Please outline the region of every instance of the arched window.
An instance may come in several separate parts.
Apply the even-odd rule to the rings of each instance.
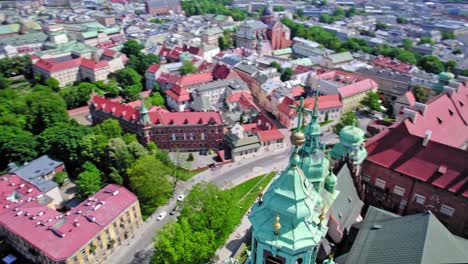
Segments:
[[[302,264],[303,263],[303,259],[301,258],[300,258],[296,260],[296,264]]]

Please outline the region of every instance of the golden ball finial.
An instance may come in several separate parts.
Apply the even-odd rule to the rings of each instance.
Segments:
[[[326,206],[322,207],[321,214],[319,215],[320,223],[320,224],[324,221],[326,217],[325,216],[325,207]]]
[[[279,221],[280,219],[279,215],[277,214],[275,218],[275,222],[273,226],[275,231],[275,233],[277,236],[281,227],[281,225]]]
[[[300,146],[304,144],[305,142],[305,134],[299,131],[297,132],[292,133],[290,138],[291,142],[294,146]]]

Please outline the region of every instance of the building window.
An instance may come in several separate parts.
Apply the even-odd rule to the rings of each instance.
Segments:
[[[403,196],[405,191],[405,189],[397,185],[394,186],[394,191],[393,191],[396,195]]]
[[[443,204],[442,205],[440,209],[440,212],[446,215],[451,217],[453,214],[455,210],[455,209],[447,205]]]
[[[414,197],[414,202],[421,205],[424,205],[425,201],[426,198],[424,198],[426,197],[418,194],[415,194]]]
[[[375,186],[381,188],[381,189],[385,189],[386,181],[383,180],[379,178],[377,178],[375,184]]]
[[[363,173],[362,176],[362,180],[366,182],[370,182],[371,178],[369,175]]]

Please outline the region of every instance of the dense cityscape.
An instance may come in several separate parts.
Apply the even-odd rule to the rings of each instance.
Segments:
[[[198,264],[383,264],[468,263],[468,2],[464,0],[273,0],[261,1],[238,0],[0,0],[0,251],[1,263]]]

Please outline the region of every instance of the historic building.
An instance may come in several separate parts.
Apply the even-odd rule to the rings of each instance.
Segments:
[[[148,14],[155,15],[161,15],[173,13],[177,13],[182,12],[182,8],[179,0],[146,0],[145,3],[146,11]]]
[[[242,23],[236,35],[236,46],[248,49],[249,50],[257,52],[257,54],[267,54],[274,50],[283,49],[289,47],[291,44],[290,36],[291,34],[289,28],[280,22],[275,20],[274,13],[271,6],[268,6],[264,11],[260,20],[249,20]]]
[[[468,78],[460,78],[456,83],[452,81],[450,86],[443,86],[445,92],[435,97],[425,104],[415,103],[411,109],[404,109],[402,119],[370,139],[366,143],[366,147],[369,154],[362,167],[361,182],[366,204],[383,208],[402,215],[412,214],[429,210],[456,235],[468,237],[468,179],[466,173],[468,169],[468,154],[466,150],[468,146]]]
[[[252,208],[249,219],[252,224],[252,252],[247,263],[258,264],[276,264],[315,263],[322,240],[326,235],[328,229],[329,209],[339,193],[335,188],[338,179],[329,169],[329,158],[325,155],[320,146],[320,126],[318,122],[318,108],[317,103],[313,111],[304,109],[303,100],[297,108],[299,116],[298,127],[291,137],[293,149],[288,167],[275,179],[265,194],[259,193],[259,200]],[[299,132],[302,122],[303,111],[311,112],[312,120],[305,128],[304,133]],[[334,263],[331,259],[325,263]]]
[[[98,96],[94,96],[90,105],[90,111],[94,125],[102,122],[107,119],[112,118],[118,120],[123,130],[128,133],[132,133],[136,134],[142,144],[147,144],[152,141],[156,143],[158,147],[162,149],[192,151],[212,149],[219,149],[223,147],[224,127],[222,118],[219,112],[170,112],[157,106],[147,110],[142,100],[140,107],[135,107],[130,104],[123,104],[109,100],[103,97]]]
[[[125,188],[117,185],[108,185],[69,211],[65,212],[59,212],[51,208],[52,198],[44,194],[32,184],[15,175],[8,174],[0,177],[0,191],[5,198],[0,201],[0,235],[17,251],[33,263],[69,264],[82,263],[101,263],[132,234],[142,223],[141,214],[137,197]]]

